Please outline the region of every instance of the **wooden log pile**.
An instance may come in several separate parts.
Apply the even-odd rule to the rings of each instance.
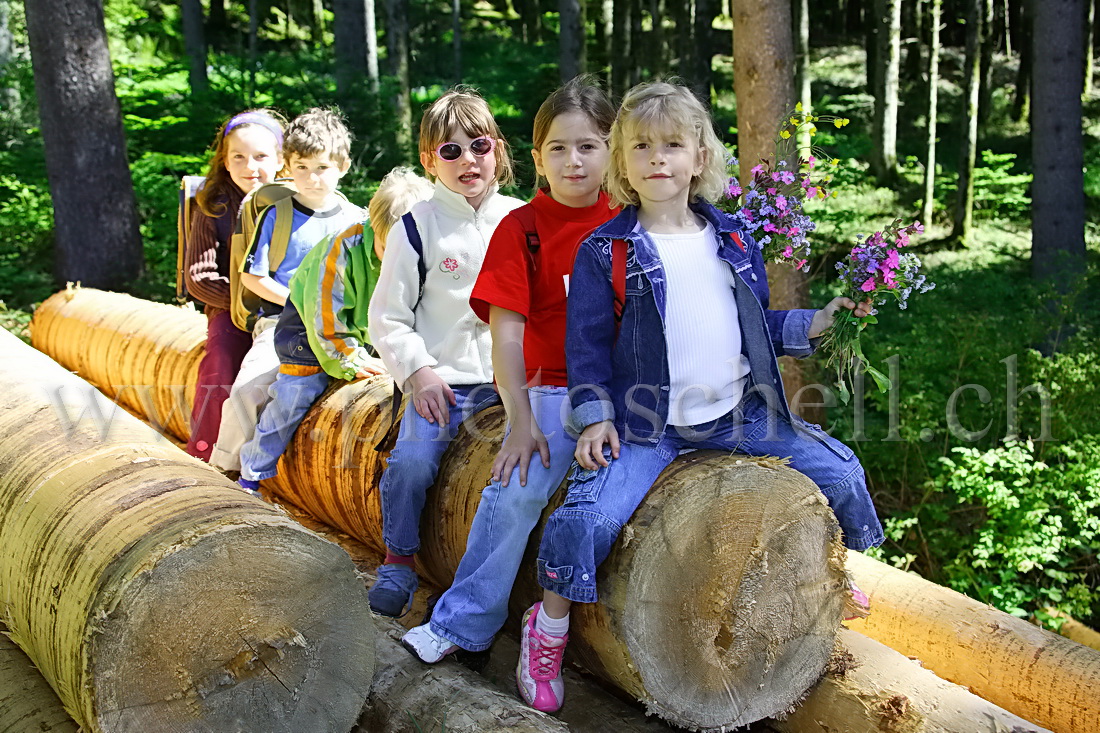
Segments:
[[[84,731],[159,730],[187,731],[238,730],[348,732],[364,703],[374,670],[374,628],[363,588],[345,551],[307,530],[278,509],[240,491],[213,469],[181,453],[148,427],[115,407],[87,384],[6,332],[0,332],[0,567],[0,610],[12,637],[39,669]]]
[[[633,518],[600,574],[601,603],[577,607],[570,657],[640,700],[671,722],[696,730],[723,730],[794,709],[828,663],[845,603],[847,578],[834,520],[813,484],[778,462],[698,453],[682,457],[667,470]],[[373,449],[391,425],[389,380],[376,378],[330,389],[306,417],[269,488],[314,516],[377,549],[382,549],[377,484],[385,456]],[[952,703],[934,715],[899,716],[888,710],[859,724],[843,722],[849,711],[888,690],[910,690],[886,696],[898,703],[903,696],[914,711],[929,711],[945,693],[932,684],[903,687],[913,668],[885,655],[858,635],[845,633],[830,672],[802,704],[824,730],[984,731],[989,721],[1008,721],[1021,730],[1040,730],[1047,721],[1008,706],[1021,719],[952,687]],[[503,429],[503,412],[489,409],[468,423],[447,453],[422,524],[424,546],[418,567],[431,583],[446,586],[453,574]],[[150,306],[125,296],[96,294],[94,307],[78,292],[53,296],[37,313],[32,335],[37,346],[91,329],[113,328],[93,309],[109,306],[120,311]],[[165,368],[164,374],[179,375],[197,358],[185,338],[157,340],[158,363],[181,362]],[[516,613],[535,599],[531,547],[513,597],[512,610]],[[158,317],[159,324],[198,333],[204,325],[198,314],[178,312]],[[857,582],[872,594],[874,623],[892,591],[879,591],[856,569]],[[104,372],[84,353],[66,356],[65,366]],[[853,658],[864,672],[838,680],[836,660]],[[1077,700],[1074,685],[1051,679],[1051,696]],[[138,320],[127,314],[119,339],[151,338],[131,330]],[[161,375],[155,373],[147,391],[156,395],[170,386]],[[130,371],[116,376],[122,384],[136,384],[142,375]],[[147,415],[154,425],[173,424],[160,413]],[[39,336],[38,320],[51,323],[48,338]],[[1086,730],[1052,725],[1051,730]],[[952,679],[930,662],[929,668]]]

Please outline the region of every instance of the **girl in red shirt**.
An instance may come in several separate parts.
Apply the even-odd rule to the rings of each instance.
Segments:
[[[605,93],[581,77],[554,91],[540,107],[534,122],[532,154],[537,172],[548,181],[530,203],[504,217],[493,236],[470,300],[476,314],[491,325],[493,372],[508,418],[506,437],[492,468],[492,481],[483,492],[454,582],[438,601],[430,621],[407,632],[401,642],[422,661],[432,664],[461,649],[475,652],[487,650],[507,617],[507,603],[528,539],[549,500],[563,480],[573,460],[575,439],[564,430],[563,420],[570,414],[565,359],[565,317],[569,278],[578,246],[593,229],[617,214],[601,187],[609,158],[607,140],[615,112]]]

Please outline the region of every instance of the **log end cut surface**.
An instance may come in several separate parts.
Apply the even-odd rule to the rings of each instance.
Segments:
[[[798,702],[821,675],[832,652],[844,606],[846,583],[838,525],[817,487],[804,476],[772,460],[741,459],[705,462],[716,454],[701,452],[673,464],[662,477],[663,508],[648,518],[642,509],[632,521],[638,536],[622,625],[632,660],[644,684],[649,708],[668,720],[691,729],[728,730],[786,710]]]
[[[343,550],[297,527],[248,526],[230,526],[169,550],[157,564],[133,580],[108,616],[94,623],[95,709],[103,729],[195,731],[228,730],[347,732],[364,703],[375,666],[373,623],[363,597],[365,593]]]

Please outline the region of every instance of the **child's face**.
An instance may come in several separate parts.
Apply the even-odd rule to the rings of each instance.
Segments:
[[[277,139],[271,131],[254,124],[232,130],[226,140],[227,146],[225,166],[234,184],[244,193],[250,192],[253,188],[273,180],[282,165],[282,158]]]
[[[454,130],[444,142],[453,142],[462,147],[462,152],[458,159],[451,161],[441,159],[434,150],[420,153],[420,160],[426,172],[437,178],[449,189],[464,196],[474,209],[478,209],[495,179],[496,169],[496,160],[494,150],[483,156],[476,156],[469,148],[470,144],[474,139],[461,130]],[[503,140],[496,140],[495,145],[503,145]]]
[[[298,192],[296,197],[303,205],[315,210],[322,210],[331,206],[331,199],[337,188],[340,180],[349,167],[349,162],[345,161],[343,165],[339,164],[326,153],[308,157],[292,154],[289,161],[290,173]]]
[[[627,179],[633,189],[638,193],[642,207],[664,204],[686,205],[692,179],[703,171],[704,154],[694,137],[683,130],[644,130],[635,129],[626,137],[623,158]]]
[[[531,150],[537,172],[548,180],[552,199],[571,207],[586,207],[596,203],[610,155],[608,147],[593,120],[581,111],[573,111],[558,115],[551,123],[546,139],[539,149]]]

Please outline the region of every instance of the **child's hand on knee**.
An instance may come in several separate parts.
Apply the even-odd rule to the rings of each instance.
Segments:
[[[849,298],[840,296],[833,299],[823,308],[819,310],[814,314],[808,334],[808,338],[817,338],[832,326],[836,312],[842,308],[851,310],[858,319],[871,314],[872,308],[872,302],[870,298],[858,304]]]
[[[449,422],[449,406],[456,406],[456,399],[452,389],[429,367],[425,366],[419,369],[410,376],[409,381],[416,412],[430,423],[444,424]]]
[[[610,446],[612,459],[618,459],[620,451],[620,444],[619,437],[612,421],[608,420],[589,425],[582,433],[578,440],[575,452],[575,458],[580,466],[587,470],[595,470],[599,467],[609,465],[608,459],[603,456],[603,446],[606,444]]]
[[[520,486],[526,486],[528,469],[534,453],[538,453],[545,468],[550,468],[550,454],[547,440],[536,421],[532,418],[528,426],[513,425],[494,462],[492,469],[492,478],[501,482],[502,486],[507,487],[513,470],[518,464]]]
[[[386,371],[383,363],[381,359],[371,358],[358,369],[355,376],[356,380],[382,374]]]

